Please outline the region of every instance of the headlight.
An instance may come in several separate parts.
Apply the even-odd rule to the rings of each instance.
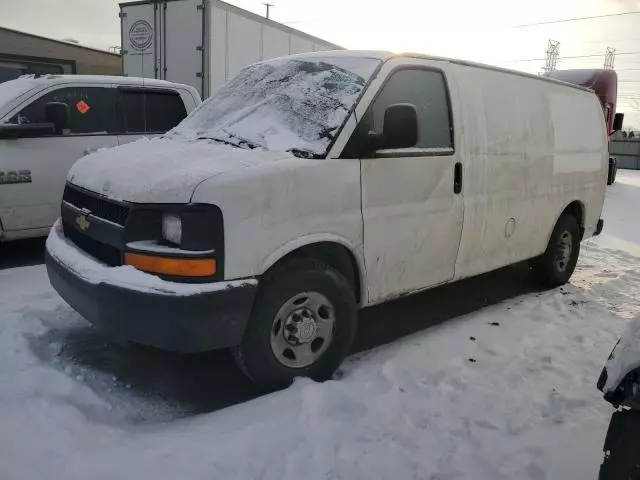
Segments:
[[[180,217],[174,214],[164,214],[162,218],[162,238],[167,241],[172,243],[178,246],[180,246],[182,242],[182,221]]]

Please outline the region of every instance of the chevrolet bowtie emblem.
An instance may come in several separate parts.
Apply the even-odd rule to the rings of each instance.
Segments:
[[[77,216],[76,221],[77,226],[81,229],[79,230],[86,231],[91,225],[91,224],[87,218],[86,216],[81,214]]]

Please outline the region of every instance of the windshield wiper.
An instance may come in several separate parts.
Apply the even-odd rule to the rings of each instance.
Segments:
[[[225,139],[215,137],[207,136],[200,136],[196,138],[198,139],[196,140],[210,140],[221,143],[231,146],[235,147],[240,148],[240,145],[237,144]]]
[[[291,153],[295,156],[299,158],[314,159],[323,159],[325,155],[318,154],[314,152],[307,150],[300,149],[296,148],[291,148],[293,149],[286,150]]]
[[[210,140],[239,148],[248,149],[253,149],[258,148],[258,145],[252,143],[246,140],[236,136],[230,134],[231,137],[239,140],[234,142],[224,138],[209,136],[200,136],[196,138],[199,140]]]

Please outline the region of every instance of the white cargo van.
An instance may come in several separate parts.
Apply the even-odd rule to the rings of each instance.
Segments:
[[[60,219],[47,241],[47,265],[51,283],[66,300],[92,323],[128,340],[185,353],[232,346],[241,368],[255,381],[266,386],[285,384],[296,376],[328,379],[349,351],[356,328],[357,309],[529,259],[536,279],[550,288],[568,282],[576,264],[582,240],[600,232],[608,160],[606,127],[597,97],[589,90],[548,79],[450,59],[371,52],[327,52],[286,57],[249,66],[165,137],[95,153],[80,160],[69,173]]]
[[[92,151],[133,141],[144,135],[162,134],[174,127],[200,103],[200,97],[193,87],[162,81],[122,77],[62,75],[34,76],[30,75],[0,84],[0,241],[41,236],[46,235],[60,213],[60,203],[67,173],[75,160]]]

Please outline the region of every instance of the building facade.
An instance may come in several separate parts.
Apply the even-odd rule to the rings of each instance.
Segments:
[[[0,28],[0,82],[12,79],[24,74],[87,74],[110,75],[122,75],[122,59],[120,55],[71,43],[38,36],[5,28]]]

